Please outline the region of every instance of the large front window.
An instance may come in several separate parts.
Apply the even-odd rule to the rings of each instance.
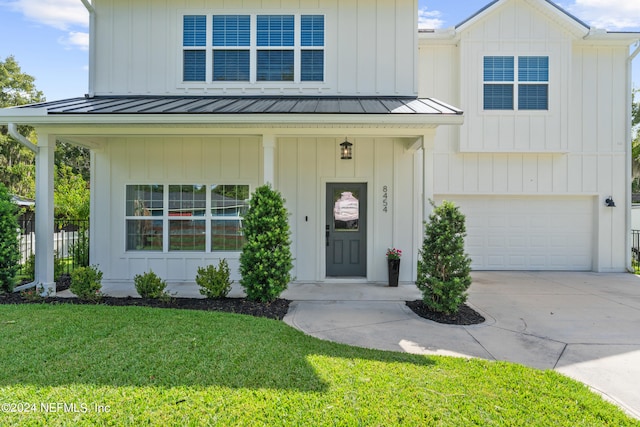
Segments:
[[[548,56],[520,56],[516,58],[512,56],[485,56],[484,61],[484,70],[483,74],[484,86],[483,109],[488,110],[515,110],[516,104],[518,110],[548,110],[549,62]]]
[[[183,15],[183,39],[182,48],[183,66],[182,79],[184,83],[231,82],[324,82],[324,42],[325,20],[323,15],[296,15],[292,14],[276,15]]]
[[[237,251],[241,250],[245,240],[242,227],[243,216],[248,208],[249,192],[249,185],[199,185],[127,185],[126,190],[126,251],[196,251],[200,252]]]

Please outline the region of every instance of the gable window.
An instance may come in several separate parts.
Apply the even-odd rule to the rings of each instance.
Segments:
[[[549,59],[545,56],[520,56],[516,58],[512,56],[485,56],[484,61],[484,69],[483,73],[484,87],[483,106],[485,110],[515,110],[516,104],[518,110],[548,110]]]
[[[199,252],[240,251],[245,241],[242,225],[243,217],[248,208],[249,192],[249,185],[126,185],[126,251],[195,251]]]
[[[324,81],[324,33],[325,21],[323,15],[264,15],[183,15],[183,79],[184,83],[203,82],[301,82]]]

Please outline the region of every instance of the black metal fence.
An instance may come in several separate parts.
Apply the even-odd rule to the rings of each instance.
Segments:
[[[54,275],[57,279],[61,274],[68,274],[78,266],[87,266],[89,262],[89,220],[56,220],[54,222],[54,241],[53,245],[54,257]],[[35,232],[35,220],[31,218],[18,220],[21,232],[20,239],[21,267],[18,274],[27,279],[32,279],[35,271],[35,247],[36,243]]]

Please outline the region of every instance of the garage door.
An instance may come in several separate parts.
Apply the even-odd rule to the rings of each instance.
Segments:
[[[593,197],[450,197],[467,217],[467,230],[466,249],[472,259],[472,268],[476,270],[592,270],[594,221],[593,216]]]

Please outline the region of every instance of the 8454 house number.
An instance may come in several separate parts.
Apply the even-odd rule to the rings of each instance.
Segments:
[[[388,207],[389,203],[388,200],[389,190],[387,185],[386,185],[382,187],[383,194],[382,192],[382,209],[384,213],[388,212]]]

